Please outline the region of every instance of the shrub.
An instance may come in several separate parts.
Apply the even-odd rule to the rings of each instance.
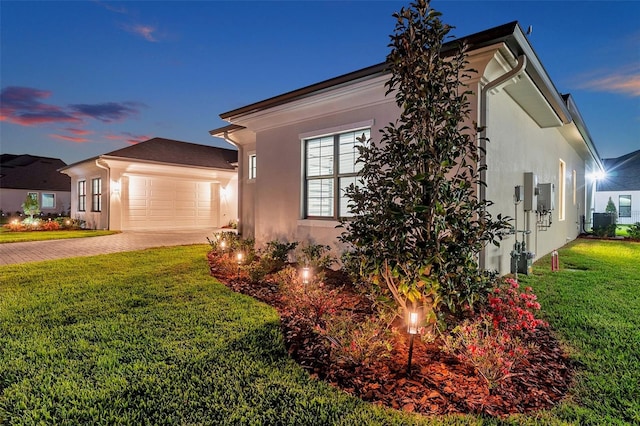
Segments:
[[[527,287],[521,292],[518,282],[511,278],[506,278],[494,289],[488,300],[488,312],[491,317],[493,328],[505,331],[510,334],[524,337],[529,333],[533,332],[539,327],[546,327],[548,324],[544,321],[535,317],[534,311],[540,310],[540,305],[537,301],[537,297],[532,291],[532,287]]]
[[[631,225],[628,229],[628,234],[631,239],[640,239],[640,222],[636,222],[635,224]]]
[[[336,262],[336,258],[330,253],[331,248],[327,245],[313,244],[309,244],[301,247],[296,257],[298,262],[299,263],[312,268],[317,271],[320,271],[329,267]]]
[[[59,230],[60,226],[58,222],[50,220],[46,221],[44,221],[40,226],[40,230],[46,231],[50,231]]]
[[[268,274],[282,269],[288,261],[289,253],[297,247],[298,242],[293,242],[291,243],[274,240],[266,243],[265,248],[261,251],[260,262],[263,268]]]
[[[531,345],[525,346],[520,339],[512,337],[508,331],[495,328],[492,316],[488,314],[483,314],[474,319],[466,320],[453,330],[453,335],[448,336],[445,340],[444,350],[455,355],[459,361],[471,365],[486,381],[489,389],[494,389],[504,380],[513,375],[513,370],[535,347]]]
[[[385,322],[385,318],[378,316],[370,317],[358,320],[352,311],[343,311],[339,314],[328,318],[324,327],[317,326],[318,333],[330,342],[330,360],[337,365],[359,365],[368,366],[373,362],[382,358],[389,358],[392,348],[388,326]]]

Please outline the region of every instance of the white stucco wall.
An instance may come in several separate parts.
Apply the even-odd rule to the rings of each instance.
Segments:
[[[585,198],[585,163],[564,138],[557,127],[542,129],[504,90],[488,97],[487,135],[490,140],[487,144],[487,199],[495,203],[490,210],[494,215],[500,214],[518,218],[517,229],[532,231],[525,238],[528,250],[536,253],[536,259],[576,238],[579,233],[580,216],[584,210]],[[514,204],[513,197],[515,186],[524,184],[524,172],[533,172],[537,177],[538,184],[551,183],[555,186],[555,209],[552,213],[551,226],[544,230],[536,224],[537,218],[535,212],[524,212],[524,203]],[[510,269],[510,252],[516,237],[511,236],[504,239],[500,248],[487,247],[487,267],[498,270],[501,274],[508,273]],[[564,221],[559,219],[560,200],[560,179],[565,181],[564,201],[565,215]],[[565,161],[565,176],[559,176],[560,160]],[[574,192],[573,173],[574,169],[576,175],[574,204]],[[522,241],[522,234],[518,234],[518,239]]]
[[[624,191],[597,191],[595,197],[595,213],[604,213],[610,197],[616,206],[616,210],[619,214],[619,195],[631,195],[631,217],[618,217],[617,222],[619,224],[632,224],[640,221],[640,190],[633,191],[631,190],[626,190]]]

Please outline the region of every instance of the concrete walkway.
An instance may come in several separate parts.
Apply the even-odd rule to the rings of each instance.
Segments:
[[[75,257],[96,255],[119,252],[133,251],[156,247],[198,244],[207,244],[207,237],[212,237],[215,231],[210,229],[177,231],[124,232],[117,234],[93,237],[42,241],[10,243],[0,244],[0,265],[5,265],[47,260]]]

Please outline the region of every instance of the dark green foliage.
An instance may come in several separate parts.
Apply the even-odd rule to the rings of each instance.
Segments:
[[[288,261],[289,253],[298,246],[298,242],[293,242],[291,243],[274,240],[266,243],[265,248],[261,251],[260,260],[260,264],[263,270],[267,273],[271,273],[282,269]]]
[[[310,267],[317,271],[321,271],[321,270],[329,267],[337,261],[330,253],[331,248],[327,245],[315,244],[309,244],[301,247],[299,251],[300,252],[297,257],[297,261],[302,265]]]
[[[28,194],[21,206],[25,215],[29,216],[33,221],[33,216],[40,213],[40,206],[38,202],[36,194]]]
[[[630,226],[627,231],[629,237],[633,239],[640,239],[640,222],[636,222],[636,223]]]
[[[615,204],[610,196],[605,209],[606,214],[607,213],[616,214],[617,216],[617,210]]]
[[[387,288],[402,309],[412,305],[423,305],[424,315],[434,321],[433,312],[445,310],[455,312],[472,305],[485,295],[491,285],[492,275],[479,269],[477,255],[487,243],[498,244],[497,232],[508,224],[499,215],[496,221],[485,209],[492,203],[478,198],[477,193],[481,180],[483,150],[478,147],[474,129],[467,125],[470,113],[468,97],[471,93],[463,84],[471,76],[467,70],[466,46],[462,45],[447,58],[442,56],[442,46],[451,29],[425,1],[420,0],[394,15],[397,21],[386,63],[392,75],[386,85],[388,95],[393,93],[401,112],[400,120],[385,127],[380,140],[363,141],[360,151],[363,167],[359,184],[347,189],[355,218],[342,224],[347,228],[340,239],[354,247],[351,256],[360,271],[377,284]]]

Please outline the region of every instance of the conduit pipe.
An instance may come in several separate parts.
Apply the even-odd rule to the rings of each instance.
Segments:
[[[479,127],[481,130],[479,143],[482,150],[486,153],[486,132],[488,103],[487,100],[488,93],[492,90],[503,87],[514,82],[509,83],[510,81],[519,77],[525,70],[527,63],[527,58],[524,54],[517,57],[517,63],[515,67],[509,71],[484,85],[480,93],[479,105],[480,113]],[[481,269],[485,269],[486,265],[486,254],[484,248],[479,255],[479,265]],[[482,202],[486,200],[486,187],[483,185],[479,185],[479,198]],[[486,170],[481,170],[480,175],[481,181],[486,183]],[[486,166],[486,156],[483,155],[480,163],[481,167]]]

